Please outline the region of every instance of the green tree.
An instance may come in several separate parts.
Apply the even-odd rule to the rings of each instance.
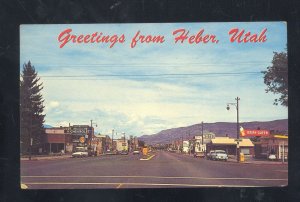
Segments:
[[[44,101],[41,92],[43,88],[39,78],[38,77],[34,67],[30,62],[23,64],[23,69],[20,80],[20,128],[21,152],[24,154],[29,152],[31,148],[30,147],[31,137],[32,139],[32,152],[36,153],[38,148],[41,147],[42,141],[42,137],[44,133],[44,129],[43,125],[45,116],[43,113],[44,106],[43,103]]]
[[[279,52],[281,53],[274,52],[274,54],[271,66],[267,67],[267,71],[261,71],[264,75],[264,82],[267,86],[266,93],[271,92],[275,94],[280,94],[280,95],[279,99],[275,99],[273,104],[276,105],[280,104],[287,107],[288,105],[288,62],[287,53],[285,52]]]

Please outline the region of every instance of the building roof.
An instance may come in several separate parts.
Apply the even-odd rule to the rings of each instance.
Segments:
[[[215,137],[215,139],[211,139],[211,143],[213,144],[224,145],[236,145],[237,143],[234,138],[224,137]],[[243,147],[243,146],[246,147],[253,147],[254,145],[250,139],[242,138],[240,142],[239,141],[239,145]]]
[[[97,138],[106,138],[106,135],[95,135],[97,134],[93,135]]]
[[[64,135],[65,133],[65,129],[61,128],[46,128],[45,131],[46,134],[51,134]]]
[[[241,146],[250,147],[254,147],[254,145],[250,139],[242,139],[242,141],[238,144]]]

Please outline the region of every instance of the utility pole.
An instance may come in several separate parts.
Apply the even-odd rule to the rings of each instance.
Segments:
[[[240,137],[239,122],[239,102],[240,98],[238,97],[236,98],[237,104],[236,108],[237,112],[237,141],[238,139],[237,144],[237,161],[240,162],[240,150],[239,145]]]
[[[91,123],[91,133],[90,137],[91,135],[90,140],[90,145],[91,147],[91,143],[93,135],[93,126],[92,128],[93,121],[91,120],[90,119]]]
[[[91,126],[91,134],[89,140],[90,138],[90,145],[89,143],[90,153],[92,150],[92,145],[91,147],[92,140],[94,135],[93,123],[93,120],[90,120],[91,124],[90,128]],[[96,128],[97,127],[97,123],[95,123],[94,124],[96,124]]]
[[[285,159],[284,160],[285,156],[285,149],[284,142],[283,140],[282,149],[282,163],[284,163]]]
[[[236,106],[237,114],[237,141],[236,139],[237,143],[237,147],[236,149],[237,155],[237,162],[240,162],[240,157],[239,144],[240,138],[239,140],[240,136],[239,123],[239,102],[240,98],[238,97],[235,98],[236,102],[237,103],[227,103],[227,110],[229,110],[230,109],[229,105],[233,105]]]
[[[33,138],[31,137],[32,135],[32,113],[30,113],[30,130],[29,137],[30,143],[29,160],[31,160],[32,154],[32,150]]]
[[[114,151],[113,145],[113,141],[114,129],[112,129],[112,151]]]
[[[183,136],[181,136],[181,153],[183,153]]]
[[[125,150],[125,144],[126,146],[125,137],[125,132],[123,132],[123,150]]]
[[[201,123],[202,129],[202,134],[201,132],[202,136],[202,150],[203,148],[203,120]]]

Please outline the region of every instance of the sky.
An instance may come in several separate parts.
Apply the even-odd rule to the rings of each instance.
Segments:
[[[203,122],[211,123],[218,122],[236,122],[236,108],[232,105],[230,110],[226,110],[227,103],[236,103],[235,98],[239,96],[239,112],[240,122],[257,121],[268,121],[288,118],[288,111],[287,107],[273,105],[274,100],[280,96],[265,92],[266,87],[261,71],[265,71],[271,64],[274,52],[281,52],[286,50],[287,42],[286,22],[245,22],[243,23],[167,23],[145,24],[77,24],[45,25],[20,25],[20,73],[24,63],[30,61],[37,71],[44,88],[42,92],[45,108],[45,123],[52,126],[85,125],[89,125],[92,119],[96,131],[102,134],[111,134],[113,128],[116,135],[123,133],[130,135],[137,136],[154,134],[166,129],[187,126]],[[71,33],[77,36],[81,34],[86,35],[96,33],[111,36],[116,34],[119,38],[123,33],[126,40],[122,43],[115,43],[110,49],[111,43],[76,43],[68,42],[60,49],[59,35],[66,29],[72,29]],[[188,36],[196,35],[203,28],[203,35],[215,35],[218,43],[206,43],[190,44],[186,41],[175,43],[173,32],[178,29],[189,31]],[[259,35],[266,27],[266,42],[257,43],[244,43],[230,42],[230,36],[228,32],[233,28]],[[139,30],[141,35],[164,36],[164,43],[142,43],[138,42],[133,49],[130,45],[133,37]]]

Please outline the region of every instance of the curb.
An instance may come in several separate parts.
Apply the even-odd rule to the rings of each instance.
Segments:
[[[246,161],[242,162],[232,161],[228,161],[226,162],[235,163],[246,164],[261,165],[288,165],[288,164],[286,161],[285,163],[279,162],[271,162],[265,161],[267,162],[261,161],[251,161],[253,162]]]
[[[61,156],[59,157],[32,157],[31,160],[29,160],[29,158],[28,157],[24,158],[25,157],[19,159],[22,161],[31,161],[43,160],[47,160],[60,159],[73,158],[70,156]]]

